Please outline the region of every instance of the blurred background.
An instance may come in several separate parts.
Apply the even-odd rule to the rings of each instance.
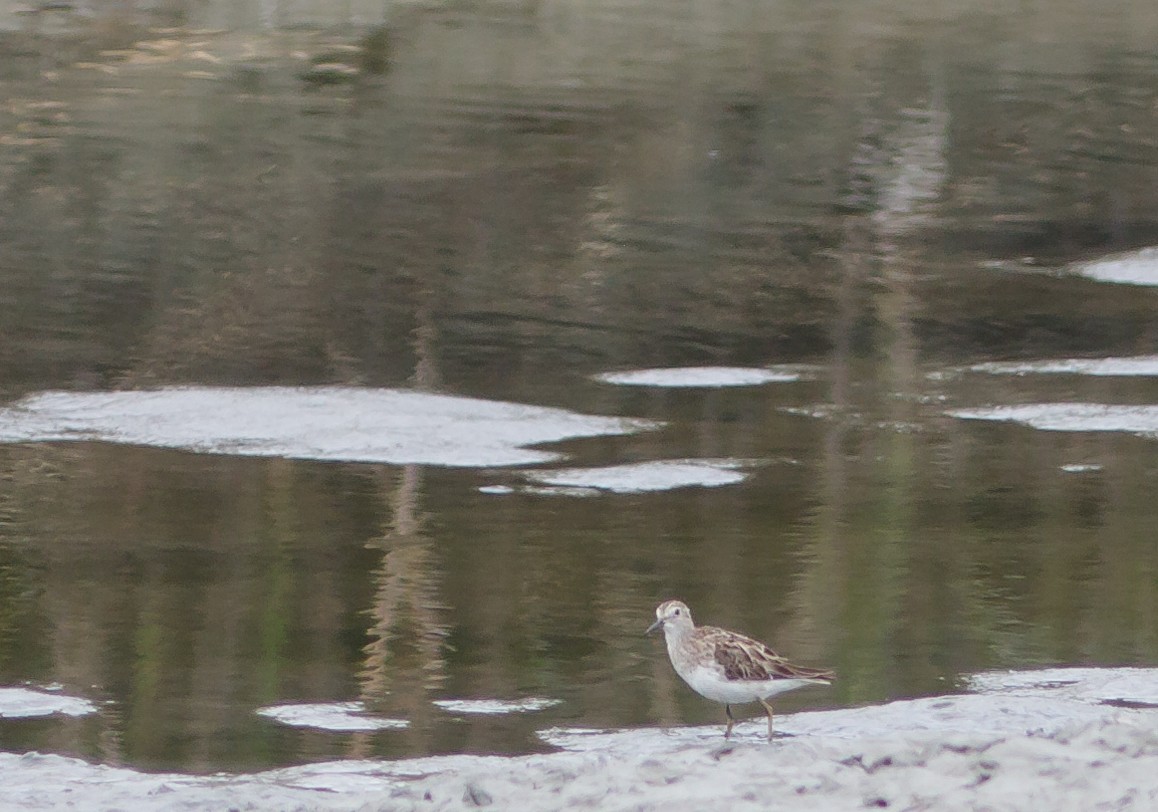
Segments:
[[[342,385],[401,388],[664,421],[662,430],[553,446],[579,467],[686,458],[759,461],[740,484],[639,493],[490,492],[510,471],[239,457],[92,442],[0,444],[0,684],[54,685],[103,704],[84,719],[0,720],[0,744],[152,769],[243,770],[329,758],[544,751],[536,729],[717,723],[721,711],[679,683],[658,640],[641,637],[659,600],[681,597],[699,619],[767,639],[797,663],[836,668],[838,684],[785,696],[779,710],[845,706],[954,690],[967,672],[1045,664],[1158,664],[1158,466],[1152,421],[1158,362],[1126,376],[974,364],[1158,354],[1158,208],[1158,6],[1151,1],[793,0],[90,0],[0,3],[0,395],[7,404],[35,391],[135,389],[171,385]],[[616,386],[594,375],[643,367],[807,365],[801,381],[732,388]],[[959,410],[1060,402],[1125,405],[1140,420],[1115,431],[1047,431],[1012,423],[960,419]],[[254,712],[273,703],[355,701],[410,727],[352,734],[286,728]],[[462,717],[433,704],[438,698],[561,699],[541,713]],[[1134,285],[1090,277],[1081,263],[1122,254],[1144,268]]]

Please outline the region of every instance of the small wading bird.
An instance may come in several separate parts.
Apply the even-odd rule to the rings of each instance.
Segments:
[[[735,722],[730,705],[759,701],[767,712],[769,741],[773,734],[773,708],[766,700],[770,697],[811,684],[828,685],[835,679],[834,671],[801,667],[792,664],[763,643],[734,632],[710,626],[695,626],[689,608],[681,601],[671,600],[659,605],[656,610],[657,620],[646,630],[646,635],[663,628],[670,660],[675,671],[691,688],[705,698],[724,704],[727,720],[725,738],[729,738]]]

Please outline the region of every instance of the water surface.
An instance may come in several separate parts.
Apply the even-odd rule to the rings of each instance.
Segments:
[[[59,689],[96,707],[83,716],[0,719],[0,747],[77,755],[136,768],[207,772],[365,757],[547,750],[537,730],[716,723],[722,712],[678,682],[658,641],[641,637],[659,600],[681,597],[700,620],[762,636],[799,663],[836,668],[836,685],[783,696],[778,708],[838,707],[953,691],[965,673],[1040,665],[1158,665],[1157,457],[1153,415],[1156,308],[1158,13],[1149,2],[999,8],[987,3],[928,4],[567,2],[408,5],[372,3],[146,3],[0,12],[0,87],[0,391],[8,433],[0,458],[0,685]],[[208,400],[186,421],[94,393],[302,387],[340,393],[285,432],[289,396],[259,410]],[[342,387],[478,405],[466,416],[515,415],[507,457],[475,453],[489,431],[415,411],[361,412]],[[407,724],[352,731],[284,724],[258,710],[296,705]],[[355,455],[402,416],[433,419],[403,457]],[[971,416],[1046,415],[1060,403],[1125,417],[1110,430]],[[591,430],[523,434],[517,417],[553,417]],[[27,431],[44,396],[83,405]],[[521,709],[461,714],[462,702]]]

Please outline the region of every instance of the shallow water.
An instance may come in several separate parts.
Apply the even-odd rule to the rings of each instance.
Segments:
[[[1155,11],[1149,2],[1121,2],[1112,14],[1064,2],[1045,10],[894,5],[722,3],[679,12],[663,3],[545,3],[396,8],[382,29],[381,4],[146,4],[0,15],[6,107],[0,111],[0,393],[0,686],[52,686],[97,708],[87,715],[0,719],[0,748],[69,754],[148,770],[235,771],[332,759],[547,750],[539,730],[717,723],[722,714],[675,678],[658,641],[641,637],[659,600],[680,596],[701,620],[763,636],[799,663],[835,667],[838,683],[782,697],[779,708],[831,708],[953,691],[964,673],[1043,664],[1158,665],[1154,339],[1158,272]],[[303,705],[344,718],[407,722],[356,731],[282,723],[258,710]],[[509,712],[461,714],[457,700]]]

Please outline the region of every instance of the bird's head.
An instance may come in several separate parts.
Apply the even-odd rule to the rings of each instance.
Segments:
[[[694,627],[690,611],[683,602],[676,600],[669,600],[659,605],[656,610],[656,620],[647,630],[644,634],[649,634],[662,628],[666,631],[671,630],[682,632],[689,631]]]

